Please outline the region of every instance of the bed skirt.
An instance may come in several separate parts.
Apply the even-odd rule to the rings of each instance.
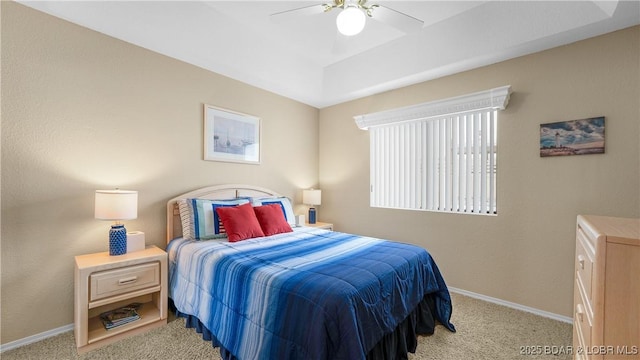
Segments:
[[[434,295],[428,293],[413,311],[396,327],[394,331],[384,336],[366,355],[366,360],[407,360],[409,352],[414,353],[417,347],[417,335],[429,335],[433,334],[437,320],[434,314],[436,313],[435,306]],[[235,356],[227,351],[220,343],[216,337],[204,326],[197,317],[177,311],[170,298],[170,305],[177,315],[186,319],[186,328],[194,328],[196,332],[200,333],[204,341],[211,341],[213,347],[219,347],[222,359],[225,360],[238,360]]]

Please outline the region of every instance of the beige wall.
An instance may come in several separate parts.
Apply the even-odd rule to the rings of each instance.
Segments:
[[[145,231],[147,243],[165,247],[165,202],[173,196],[203,186],[222,183],[249,183],[273,189],[302,202],[299,189],[318,184],[318,110],[296,102],[80,27],[12,2],[2,2],[2,223],[1,344],[73,323],[73,264],[75,255],[107,250],[109,223],[93,219],[94,191],[100,188],[125,188],[139,191],[139,219],[125,222],[127,229]],[[203,103],[255,115],[262,119],[262,165],[251,165],[203,161]]]
[[[629,217],[640,217],[640,151],[639,147],[640,131],[640,26],[467,72],[327,108],[320,110],[320,185],[323,191],[323,202],[319,210],[320,220],[334,222],[336,229],[414,243],[426,247],[437,261],[449,286],[466,290],[566,316],[572,316],[574,234],[577,214],[595,214]],[[356,127],[352,116],[485,90],[503,85],[512,85],[513,93],[507,110],[499,112],[498,215],[494,217],[369,208],[368,204],[369,170],[369,133]],[[606,154],[548,158],[539,158],[539,124],[600,116],[606,116]]]

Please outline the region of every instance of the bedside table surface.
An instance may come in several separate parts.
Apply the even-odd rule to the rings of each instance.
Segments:
[[[166,252],[156,246],[152,245],[143,250],[115,256],[110,256],[108,251],[104,252],[76,256],[75,259],[77,268],[81,269],[99,266],[105,266],[110,267],[137,261],[141,259],[145,259],[156,256],[163,257],[167,256]]]
[[[328,223],[322,222],[317,221],[317,222],[313,224],[307,223],[304,224],[304,226],[308,227],[321,228],[331,230],[333,230],[333,225],[332,223]]]

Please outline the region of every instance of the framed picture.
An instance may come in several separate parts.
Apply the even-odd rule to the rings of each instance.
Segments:
[[[246,163],[253,164],[260,164],[260,159],[261,122],[260,118],[204,104],[204,160]]]
[[[605,117],[595,117],[591,118],[543,124],[540,125],[540,157],[593,154],[601,154],[605,152]]]

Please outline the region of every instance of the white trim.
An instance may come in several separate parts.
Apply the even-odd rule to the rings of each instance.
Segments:
[[[504,110],[507,106],[511,92],[511,86],[508,85],[496,88],[456,97],[433,101],[415,105],[373,113],[354,116],[354,120],[359,128],[365,130],[373,126],[378,126],[407,121],[426,119],[438,116],[454,114],[485,109],[495,109]]]
[[[544,317],[559,321],[566,323],[573,324],[573,318],[549,312],[530,307],[515,303],[496,298],[491,297],[484,295],[448,286],[448,288],[451,292],[456,293],[477,299],[493,303],[515,309],[527,312]]]
[[[460,289],[454,287],[448,286],[448,288],[451,292],[477,299],[519,310],[555,320],[571,324],[574,322],[572,318],[541,310],[529,307],[515,303]],[[10,350],[33,343],[73,330],[75,325],[70,324],[54,329],[50,330],[8,343],[6,344],[0,345],[0,353]]]
[[[75,325],[69,324],[64,326],[46,331],[41,333],[30,336],[17,340],[4,344],[0,345],[0,353],[14,349],[33,343],[73,330]]]

